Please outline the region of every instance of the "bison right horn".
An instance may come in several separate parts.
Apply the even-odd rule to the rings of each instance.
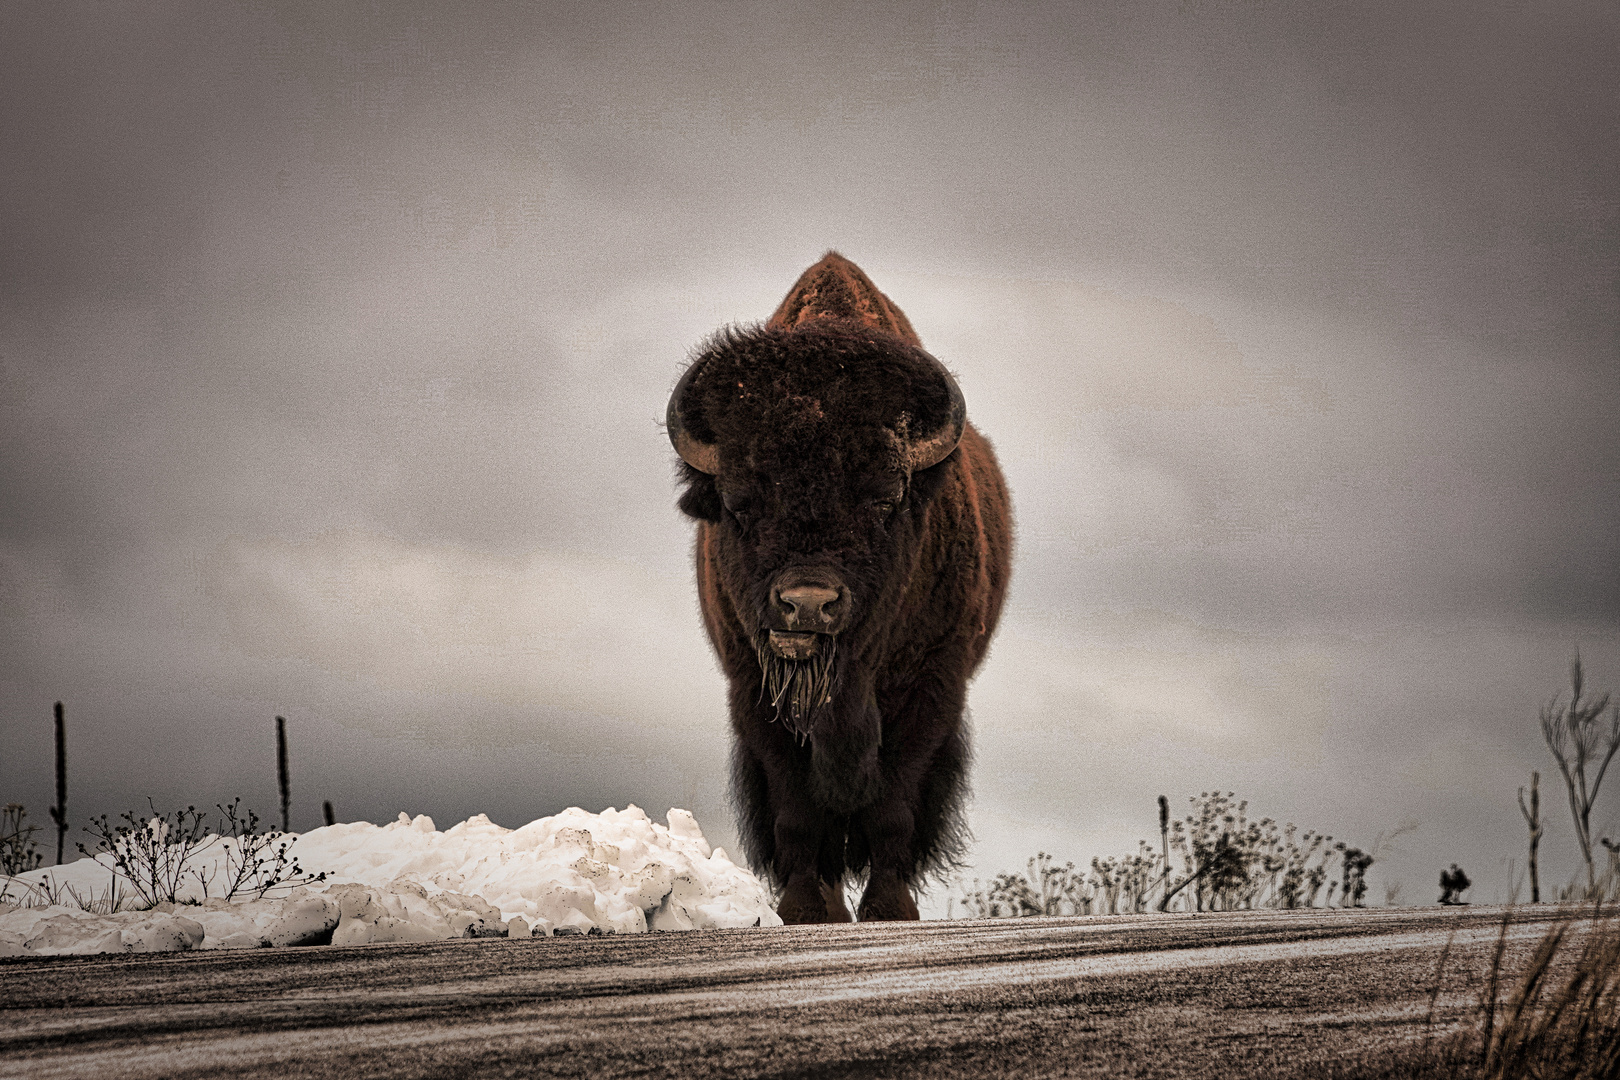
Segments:
[[[682,376],[671,395],[666,410],[666,429],[671,442],[679,455],[686,463],[701,472],[714,475],[719,473],[719,457],[717,444],[703,442],[693,436],[682,418],[680,405],[703,362],[699,361],[691,364]]]

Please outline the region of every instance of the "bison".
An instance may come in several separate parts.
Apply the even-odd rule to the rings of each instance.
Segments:
[[[964,397],[949,371],[923,348],[905,315],[851,262],[832,251],[804,273],[766,324],[722,330],[702,344],[672,393],[667,410],[667,433],[682,460],[680,510],[697,521],[696,570],[704,626],[729,681],[733,803],[747,861],[777,888],[779,914],[786,923],[850,922],[843,880],[864,875],[860,920],[918,919],[914,890],[923,879],[958,864],[966,838],[963,810],[970,746],[964,711],[967,682],[986,654],[1008,587],[1011,538],[1009,494],[989,442],[966,420]]]

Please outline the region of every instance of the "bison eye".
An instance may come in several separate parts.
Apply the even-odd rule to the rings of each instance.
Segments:
[[[872,504],[881,516],[886,517],[892,514],[899,505],[899,501],[896,497],[895,499],[883,499],[875,500]]]

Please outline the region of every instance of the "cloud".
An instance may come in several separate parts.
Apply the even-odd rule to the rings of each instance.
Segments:
[[[975,684],[974,701],[992,727],[991,738],[1008,730],[1048,732],[1058,739],[1081,739],[1092,754],[1151,756],[1167,745],[1234,760],[1273,760],[1295,768],[1320,765],[1330,705],[1326,671],[1331,662],[1319,642],[1206,627],[1168,613],[1143,610],[1126,614],[1060,619],[1025,613],[996,641],[994,661]]]
[[[290,660],[391,693],[459,696],[515,708],[534,704],[654,727],[670,742],[712,730],[718,695],[717,671],[699,630],[696,604],[690,581],[603,557],[552,550],[502,557],[453,547],[412,544],[372,534],[346,532],[299,541],[229,541],[206,563],[206,593],[225,622],[242,663]],[[431,741],[478,742],[490,735],[463,716],[413,717]]]
[[[12,17],[0,39],[7,203],[0,274],[0,786],[36,807],[49,802],[49,703],[69,699],[79,806],[265,781],[258,741],[276,710],[293,716],[306,776],[362,812],[534,814],[560,800],[686,802],[723,821],[724,688],[701,636],[690,574],[690,528],[673,510],[672,456],[657,422],[687,350],[720,324],[764,318],[802,268],[832,246],[860,262],[961,379],[973,419],[994,440],[1014,492],[1019,536],[1011,605],[972,700],[979,737],[975,821],[984,854],[1128,850],[1164,794],[1231,788],[1302,824],[1369,837],[1414,813],[1426,823],[1411,859],[1469,865],[1518,849],[1513,791],[1542,756],[1530,721],[1580,642],[1599,686],[1620,641],[1620,444],[1607,437],[1620,396],[1615,378],[1613,11],[1220,11],[1068,7],[690,8],[676,28],[654,7],[483,5],[147,6],[135,17],[92,4]]]

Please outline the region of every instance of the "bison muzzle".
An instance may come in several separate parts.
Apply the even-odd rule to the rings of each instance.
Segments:
[[[852,263],[831,251],[804,274],[763,326],[725,329],[704,343],[672,392],[667,411],[668,434],[683,463],[680,509],[698,522],[696,565],[704,625],[727,676],[733,736],[732,795],[746,857],[779,891],[778,913],[789,923],[851,921],[843,896],[845,877],[866,880],[857,912],[861,920],[918,918],[914,892],[924,879],[957,865],[967,836],[963,816],[970,748],[964,713],[967,682],[984,657],[1006,594],[1011,542],[1010,500],[990,445],[967,420],[964,398],[952,375],[924,349],[903,313]]]

